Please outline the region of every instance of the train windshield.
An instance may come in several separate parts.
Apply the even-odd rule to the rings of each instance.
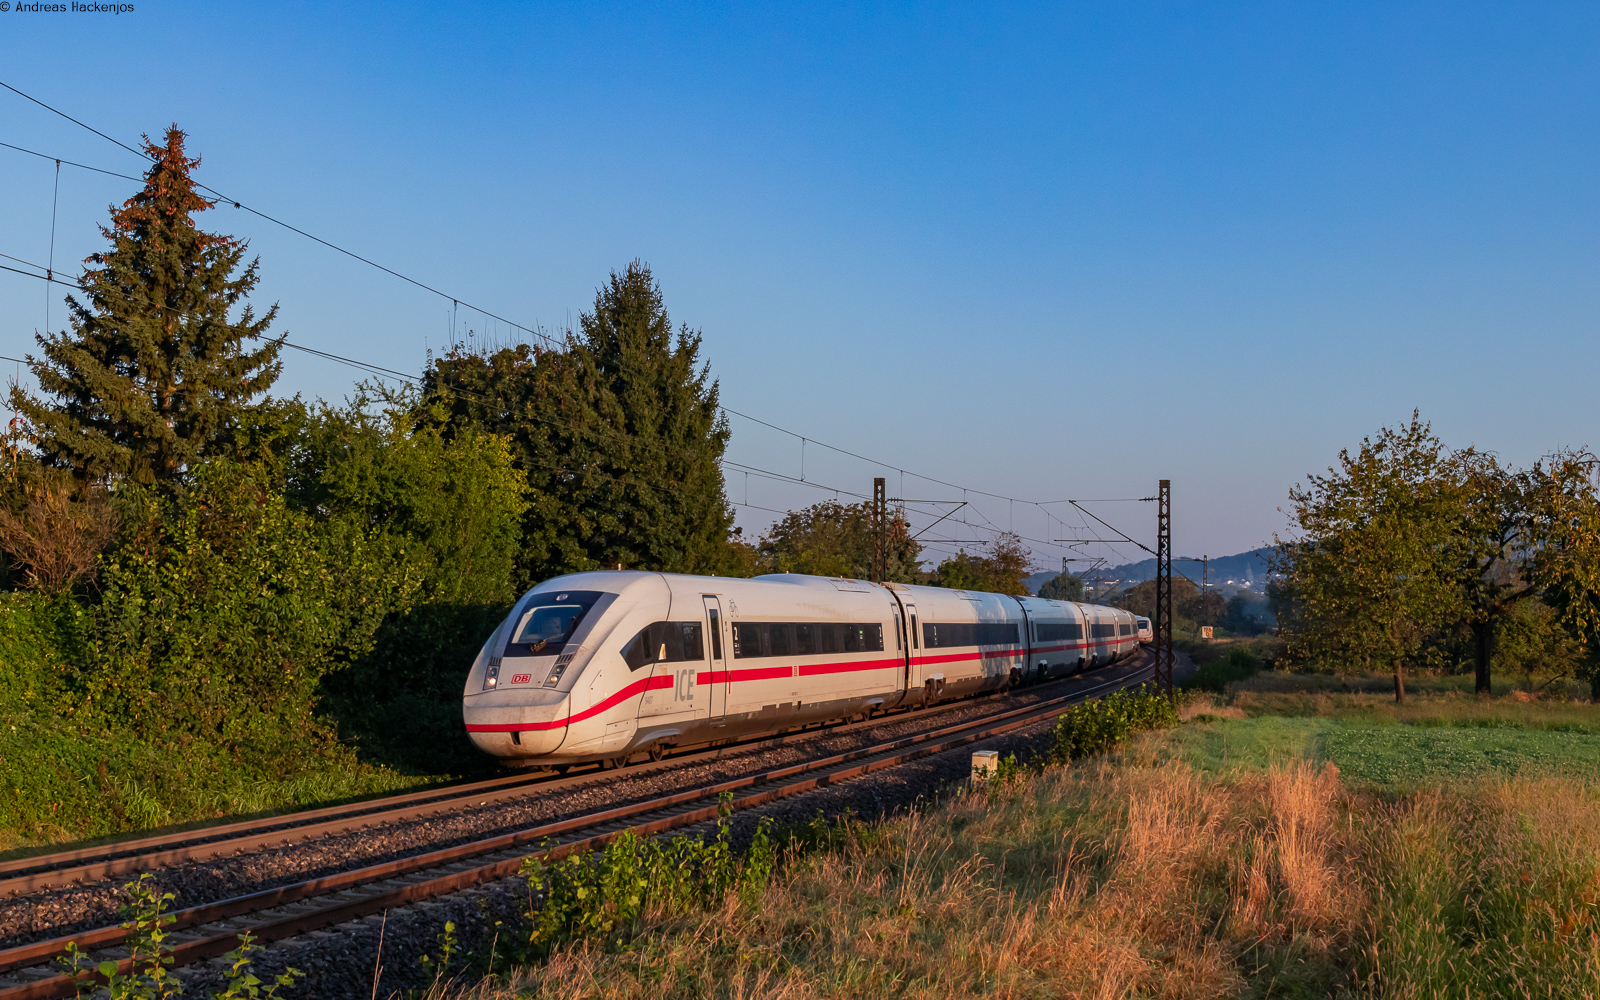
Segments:
[[[525,606],[520,609],[515,629],[505,651],[507,656],[552,655],[561,652],[586,615],[602,594],[598,592],[568,591],[533,595]]]

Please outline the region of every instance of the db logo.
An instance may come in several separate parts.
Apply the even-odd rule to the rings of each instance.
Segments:
[[[528,684],[531,680],[531,674],[522,673],[524,674],[516,674],[512,676],[511,681],[512,684]]]

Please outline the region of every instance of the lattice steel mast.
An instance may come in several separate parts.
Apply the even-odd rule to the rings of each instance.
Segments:
[[[1174,656],[1172,644],[1173,609],[1172,604],[1172,568],[1170,480],[1160,480],[1158,496],[1158,529],[1157,534],[1155,607],[1153,624],[1155,660],[1155,680],[1171,698],[1173,691],[1173,676]]]

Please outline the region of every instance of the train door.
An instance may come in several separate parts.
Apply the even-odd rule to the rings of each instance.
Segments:
[[[710,718],[713,726],[723,725],[722,720],[726,713],[727,692],[729,683],[728,670],[725,658],[726,640],[719,599],[711,595],[702,595],[707,617],[709,644],[710,670],[705,682],[710,690]]]
[[[910,693],[913,683],[920,683],[920,672],[917,668],[920,662],[918,651],[920,647],[920,630],[916,605],[912,602],[906,601],[903,605],[906,616],[908,639],[905,652],[905,681],[902,689]]]
[[[1022,652],[1020,666],[1013,671],[1013,683],[1023,683],[1031,675],[1041,679],[1048,669],[1047,662],[1035,659],[1034,648],[1036,644],[1035,623],[1027,607],[1022,601],[1017,600],[1022,613],[1020,644]]]

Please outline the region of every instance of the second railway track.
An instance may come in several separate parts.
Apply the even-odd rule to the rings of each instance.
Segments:
[[[253,849],[430,816],[455,809],[480,806],[621,777],[633,778],[741,751],[788,745],[820,734],[834,736],[887,725],[910,718],[921,720],[972,708],[980,702],[962,700],[912,714],[899,711],[860,722],[831,725],[743,739],[722,746],[679,752],[657,762],[639,764],[623,772],[585,771],[572,775],[528,772],[319,808],[165,833],[99,845],[0,861],[0,899],[67,885],[92,882],[176,864],[229,856]]]
[[[247,930],[264,941],[281,940],[379,912],[452,893],[514,874],[526,856],[537,854],[553,858],[603,845],[627,831],[654,835],[715,820],[720,796],[731,793],[733,811],[744,811],[1033,725],[1072,703],[1147,680],[1151,669],[1145,665],[1128,674],[1026,705],[869,746],[676,791],[646,800],[540,824],[508,833],[175,911],[172,932],[174,965],[184,968],[237,948],[239,934]],[[128,934],[119,926],[106,926],[0,951],[0,1000],[36,1000],[74,995],[79,985],[50,966],[72,941],[95,961],[116,961],[125,972],[132,963],[118,951]],[[417,793],[381,803],[396,809],[437,807],[441,801],[528,794],[527,779],[515,776],[475,785]],[[123,873],[149,867],[152,857],[193,848],[170,841],[179,834],[158,838],[157,851],[99,863],[126,863]],[[305,824],[249,835],[282,838],[308,829]],[[324,822],[349,824],[352,817],[342,813]],[[316,825],[316,813],[297,816]],[[244,823],[210,830],[215,835]]]

